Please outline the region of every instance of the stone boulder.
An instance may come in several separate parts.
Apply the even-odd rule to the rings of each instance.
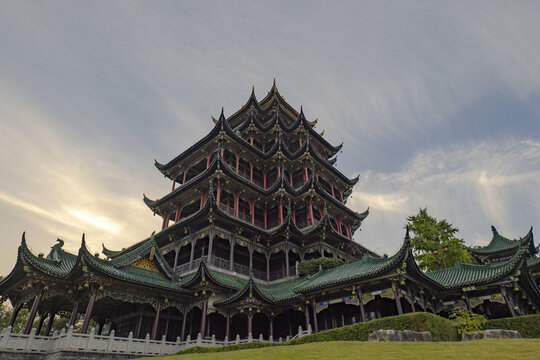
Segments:
[[[377,330],[369,334],[368,341],[393,342],[428,342],[432,341],[431,333],[428,331],[424,332],[420,332],[408,330],[384,330],[380,329],[382,330]]]
[[[476,331],[468,333],[464,333],[462,336],[462,341],[467,341],[481,339],[503,339],[518,338],[522,338],[519,332],[514,330],[496,329],[488,329],[490,330]]]

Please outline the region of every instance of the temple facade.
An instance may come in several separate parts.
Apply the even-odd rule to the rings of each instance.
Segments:
[[[93,323],[98,334],[114,330],[117,336],[149,337],[170,340],[214,336],[218,339],[253,336],[274,339],[295,334],[300,326],[318,331],[382,317],[418,311],[447,315],[454,307],[462,307],[492,318],[537,313],[540,306],[540,263],[531,230],[519,240],[504,239],[493,227],[493,237],[488,247],[469,249],[482,265],[456,263],[453,267],[425,273],[417,267],[406,231],[399,250],[391,256],[379,256],[352,239],[369,212],[356,213],[346,205],[358,178],[349,179],[334,167],[339,146],[330,145],[314,128],[318,120],[311,121],[291,107],[279,93],[275,85],[260,102],[253,93],[240,110],[226,118],[223,111],[209,134],[166,164],[155,163],[156,168],[171,181],[171,189],[159,199],[142,198],[150,210],[163,219],[160,231],[126,249],[117,251],[104,247],[101,254],[91,254],[83,238],[78,254],[65,252],[62,239],[46,254],[32,254],[23,235],[14,270],[0,282],[1,300],[9,300],[14,309],[9,325],[14,323],[21,307],[29,308],[24,334],[30,332],[35,319],[39,319],[36,334],[49,335],[56,314],[68,318],[70,326],[82,321],[81,332],[86,333]],[[298,275],[300,261],[325,257],[342,259],[344,265],[306,275]]]

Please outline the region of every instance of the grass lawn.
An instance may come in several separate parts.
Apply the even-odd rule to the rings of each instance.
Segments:
[[[536,360],[540,358],[540,339],[510,339],[508,340],[481,340],[466,342],[403,343],[388,343],[345,341],[311,343],[301,345],[272,347],[216,353],[193,354],[162,356],[154,359],[181,360],[204,359],[217,359],[252,360],[261,359],[265,360],[284,359],[335,359],[339,360],[356,359],[386,359],[391,360],[412,359],[419,360],[423,359],[430,360],[464,359],[485,360],[505,359],[520,360],[532,359]]]

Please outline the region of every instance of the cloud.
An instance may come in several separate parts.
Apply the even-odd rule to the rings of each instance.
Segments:
[[[419,153],[398,171],[394,173],[369,173],[362,176],[351,197],[351,206],[357,211],[363,211],[367,205],[373,207],[368,218],[363,222],[362,231],[356,235],[356,240],[368,246],[377,247],[384,251],[394,248],[403,236],[403,227],[406,222],[406,217],[417,212],[419,208],[427,206],[430,213],[437,218],[446,218],[460,229],[460,235],[469,245],[484,244],[490,239],[489,225],[494,224],[500,232],[511,238],[516,238],[524,235],[530,226],[535,224],[540,216],[538,201],[540,197],[540,148],[536,141],[510,139],[504,142],[492,141],[455,145],[447,148],[433,149]]]

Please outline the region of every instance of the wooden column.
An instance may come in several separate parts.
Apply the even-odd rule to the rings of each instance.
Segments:
[[[515,317],[516,315],[514,308],[513,302],[509,295],[506,293],[506,289],[505,288],[501,288],[501,294],[502,294],[506,304],[512,317]]]
[[[316,305],[315,300],[312,300],[313,319],[314,332],[318,332],[318,323],[317,318]]]
[[[16,320],[17,316],[19,312],[22,307],[22,302],[19,302],[13,309],[8,325],[9,326],[13,327],[14,324]]]
[[[211,153],[210,152],[207,154],[207,158],[206,169],[208,169],[210,162],[211,157]]]
[[[74,326],[77,316],[78,313],[79,301],[75,301],[74,304],[74,305],[70,319],[68,327],[69,326]]]
[[[83,323],[81,330],[81,333],[85,334],[87,332],[89,324],[91,318],[96,297],[96,293],[97,292],[93,291],[89,299],[88,305],[87,306]]]
[[[250,312],[247,316],[248,320],[248,328],[247,326],[248,332],[248,338],[250,335],[254,335],[252,333],[252,324],[253,316]]]
[[[235,167],[237,175],[239,171],[239,162],[240,158],[238,154],[234,154],[236,155],[236,165]]]
[[[226,329],[225,334],[226,338],[230,341],[230,314],[228,311],[226,319]]]
[[[263,173],[263,187],[266,188],[267,186],[266,187],[267,181],[267,173],[266,169]]]
[[[219,205],[221,202],[221,183],[218,179],[216,199],[216,203]]]
[[[264,228],[267,229],[267,210],[266,205],[265,203],[264,212]]]
[[[168,227],[170,216],[170,212],[166,211],[163,217],[162,228],[162,230]]]
[[[159,300],[156,305],[156,311],[153,324],[151,338],[152,340],[156,340],[157,338],[157,334],[158,330],[159,322],[161,307],[161,300]]]
[[[250,205],[251,219],[251,223],[254,224],[255,212],[255,198],[251,198],[250,201]]]
[[[175,189],[176,180],[177,178],[177,174],[175,174],[172,185],[172,190],[170,191],[174,191]]]
[[[186,168],[184,172],[183,181],[182,185],[184,185],[186,183],[187,175],[189,168]]]
[[[364,322],[366,321],[365,310],[362,298],[362,293],[360,289],[357,289],[356,293],[359,300],[360,313],[361,317],[361,321]]]
[[[239,215],[239,197],[240,193],[238,189],[235,193],[234,200],[234,206],[235,216],[238,217]]]
[[[314,219],[312,203],[312,199],[313,198],[309,197],[308,202],[308,216],[310,225],[313,225],[314,223]]]
[[[178,259],[179,249],[177,248],[175,249],[174,250],[175,254],[174,259],[173,270],[176,270]]]
[[[282,197],[280,197],[279,202],[278,214],[279,218],[280,224],[283,224],[283,212]]]
[[[163,335],[165,335],[167,339],[167,337],[169,328],[171,313],[172,308],[171,310],[170,306],[167,312],[167,316],[165,330]]]
[[[251,271],[253,264],[253,250],[250,245],[249,249],[248,247],[249,253],[249,267]]]
[[[269,337],[272,337],[273,339],[273,323],[274,319],[272,315],[270,315],[269,320]]]
[[[30,312],[27,321],[23,334],[29,334],[32,328],[32,325],[38,310],[38,307],[42,297],[41,292],[40,294],[36,295]]]
[[[54,320],[56,313],[56,311],[52,311],[49,313],[49,317],[46,329],[44,335],[48,337],[51,331]]]
[[[182,324],[180,336],[180,340],[183,341],[184,341],[185,337],[185,332],[187,320],[187,307],[188,306],[184,305],[183,310]]]
[[[399,315],[401,315],[403,314],[402,305],[400,299],[399,288],[396,282],[393,281],[392,284],[392,288],[394,293],[397,310]]]
[[[212,255],[214,236],[215,237],[214,231],[211,230],[209,236],[209,246],[208,250],[207,263],[211,265]]]
[[[206,335],[207,315],[208,300],[206,299],[204,300],[203,301],[203,306],[201,316],[201,330],[200,332],[202,337],[204,338]]]
[[[270,260],[271,254],[266,253],[265,255],[266,259],[266,269],[267,281],[270,281]]]
[[[139,308],[139,317],[137,321],[135,336],[137,338],[141,338],[142,322],[143,322],[144,312],[144,306],[142,303]]]
[[[41,330],[45,319],[46,318],[46,314],[41,314],[39,319],[35,334],[36,335],[40,335]]]
[[[192,240],[191,243],[191,249],[190,256],[189,269],[192,269],[194,258],[194,253],[197,240]]]
[[[253,162],[250,162],[250,181],[253,182]]]
[[[234,267],[233,265],[234,263],[234,252],[235,242],[234,240],[230,240],[230,254],[229,258],[230,264],[230,271],[233,271]]]
[[[289,250],[287,246],[285,248],[285,254],[286,270],[285,274],[288,278],[289,274]]]
[[[177,204],[175,216],[175,222],[178,222],[181,218],[182,205],[181,204]]]
[[[203,207],[206,199],[206,190],[202,190],[200,204],[200,210]]]
[[[305,316],[305,329],[307,330],[310,325],[309,307],[310,306],[306,304],[305,307],[305,312],[304,310]]]

